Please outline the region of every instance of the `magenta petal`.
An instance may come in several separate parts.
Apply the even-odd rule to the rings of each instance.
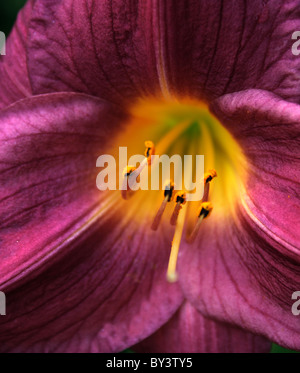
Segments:
[[[71,352],[89,352],[120,351],[150,335],[169,319],[182,303],[183,296],[177,285],[166,284],[165,268],[168,258],[167,239],[158,237],[153,246],[153,232],[148,230],[149,224],[132,218],[134,210],[126,214],[128,205],[121,198],[119,192],[103,193],[96,188],[96,160],[122,122],[122,115],[117,108],[99,99],[82,94],[60,93],[33,97],[17,102],[0,113],[0,222],[0,289],[7,294],[7,316],[0,319],[0,351]]]
[[[0,200],[1,206],[0,215],[1,227],[0,240],[1,244],[0,259],[1,264],[0,283],[6,287],[43,262],[49,261],[70,236],[74,232],[97,211],[101,208],[102,195],[96,187],[96,160],[103,150],[103,145],[119,123],[121,116],[115,108],[99,99],[79,94],[68,93],[47,95],[22,100],[0,113]]]
[[[29,0],[19,14],[15,25],[7,41],[6,50],[6,56],[0,56],[0,79],[1,83],[0,92],[0,109],[18,100],[31,95],[31,86],[29,80],[27,68],[27,43],[28,29],[34,1],[33,0]]]
[[[263,335],[272,341],[289,348],[300,350],[300,331],[299,318],[292,313],[292,305],[296,301],[292,299],[292,294],[300,288],[300,260],[296,261],[280,253],[283,249],[278,243],[265,234],[256,226],[251,226],[248,217],[244,211],[239,211],[236,220],[231,219],[220,221],[212,215],[203,227],[202,234],[196,245],[183,247],[179,265],[180,282],[185,295],[194,306],[205,316],[229,323],[254,333]]]
[[[285,253],[291,256],[294,252],[298,260],[300,253],[299,243],[300,239],[300,223],[299,219],[300,213],[299,200],[300,170],[299,166],[300,152],[299,140],[300,106],[282,100],[274,95],[264,91],[254,90],[245,91],[224,96],[213,103],[211,107],[220,120],[231,132],[239,142],[247,158],[249,175],[246,187],[244,206],[249,205],[249,215],[263,230],[263,226],[275,235],[274,239],[283,240],[282,246],[290,246],[290,251]]]
[[[169,322],[148,338],[132,348],[135,352],[164,353],[245,353],[270,352],[271,343],[262,337],[232,326],[206,318],[200,313],[189,303],[185,302]]]
[[[0,351],[23,352],[117,352],[129,347],[147,337],[168,321],[182,303],[182,294],[177,285],[167,283],[165,279],[166,262],[168,258],[167,241],[158,238],[153,246],[153,233],[148,231],[145,224],[127,224],[123,221],[116,225],[116,219],[120,217],[120,210],[115,208],[94,224],[87,234],[78,236],[76,241],[71,244],[72,250],[67,245],[64,259],[14,291],[7,293],[7,316],[0,319]]]
[[[300,29],[300,12],[298,0],[272,0],[267,2],[260,0],[232,2],[197,0],[168,1],[132,1],[116,0],[112,2],[106,1],[48,1],[42,0],[37,2],[31,28],[30,38],[29,69],[34,92],[41,93],[65,90],[79,91],[102,97],[116,102],[148,94],[155,94],[159,90],[166,94],[187,95],[208,100],[227,93],[249,88],[257,88],[269,90],[291,101],[299,102],[299,82],[297,78],[300,68],[300,59],[291,53],[292,42],[291,37],[294,31]]]
[[[249,175],[246,187],[246,194],[242,196],[236,209],[236,216],[219,219],[213,214],[205,224],[199,242],[192,247],[185,245],[180,264],[181,284],[187,297],[199,311],[210,317],[237,325],[255,333],[261,334],[281,345],[300,350],[300,321],[292,312],[293,299],[292,294],[300,289],[300,280],[299,217],[299,175],[299,170],[296,163],[299,158],[299,148],[297,144],[299,131],[300,109],[298,105],[285,102],[272,94],[263,91],[251,90],[224,96],[214,102],[212,106],[214,112],[233,134],[242,146],[248,161]]]
[[[152,36],[152,8],[150,4],[127,1],[77,1],[67,0],[63,2],[55,0],[47,1],[42,0],[36,3],[33,21],[31,22],[29,64],[29,69],[34,92],[41,93],[59,91],[78,91],[101,97],[116,102],[132,99],[150,93],[159,89],[155,58],[155,41]]]
[[[300,9],[298,0],[272,0],[268,1],[258,0],[244,1],[194,0],[178,1],[175,6],[173,1],[157,2],[162,5],[159,15],[161,28],[162,47],[165,57],[164,62],[167,79],[171,90],[181,95],[185,93],[195,97],[201,97],[212,99],[227,93],[250,88],[258,88],[272,91],[286,99],[299,103],[299,83],[300,59],[291,53],[292,42],[291,37],[294,31],[300,29]]]

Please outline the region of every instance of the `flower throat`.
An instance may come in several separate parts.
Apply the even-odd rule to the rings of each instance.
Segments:
[[[167,280],[173,282],[177,280],[176,266],[180,244],[183,239],[189,244],[196,244],[204,220],[209,217],[212,211],[220,221],[230,214],[234,214],[236,202],[242,190],[245,172],[245,159],[239,146],[230,134],[210,112],[206,105],[200,102],[188,100],[141,100],[130,109],[130,119],[116,140],[117,146],[127,146],[129,151],[132,155],[141,153],[141,146],[145,145],[144,151],[145,159],[137,166],[128,164],[123,174],[121,197],[131,206],[136,203],[144,205],[135,216],[139,222],[143,219],[143,211],[151,212],[153,216],[149,226],[153,232],[166,229],[166,223],[173,228],[173,238],[170,242],[171,250],[167,273]],[[162,181],[160,191],[145,190],[139,191],[134,191],[129,187],[130,181],[137,180],[142,177],[144,168],[150,169],[152,165],[152,159],[155,154],[159,155],[166,154],[170,157],[174,155],[204,155],[204,162],[205,172],[200,179],[194,182],[203,184],[203,196],[201,201],[187,202],[186,190],[178,190],[173,179],[174,169],[170,179]],[[193,179],[193,167],[192,163],[183,171],[190,174]],[[139,194],[143,194],[142,200],[135,197]]]

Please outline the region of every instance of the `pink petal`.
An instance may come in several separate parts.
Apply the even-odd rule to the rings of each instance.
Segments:
[[[281,254],[282,247],[276,241],[272,240],[255,226],[250,226],[248,217],[243,215],[244,211],[238,211],[239,224],[231,219],[220,221],[212,215],[202,227],[201,237],[196,245],[182,247],[180,260],[178,264],[180,281],[185,295],[194,306],[205,316],[234,325],[256,334],[260,334],[272,341],[285,347],[300,350],[300,331],[299,318],[292,313],[292,305],[296,301],[292,299],[292,294],[300,288],[300,263]]]
[[[31,95],[31,86],[29,80],[27,69],[27,44],[28,28],[34,2],[33,0],[29,0],[19,14],[15,25],[10,35],[7,40],[6,49],[6,56],[0,56],[0,79],[1,83],[0,96],[0,109],[18,100]]]
[[[175,92],[180,96],[184,94],[210,100],[230,92],[234,92],[250,88],[258,88],[271,91],[290,101],[300,102],[299,97],[299,81],[300,59],[291,53],[293,32],[300,29],[300,10],[298,0],[273,0],[267,1],[259,0],[243,1],[195,0],[183,0],[175,3],[171,1],[157,2],[158,12],[158,23],[161,27],[160,36],[162,53],[164,57],[164,67],[171,92]]]
[[[217,322],[205,317],[200,313],[189,303],[185,302],[171,319],[161,328],[155,333],[148,338],[132,348],[135,352],[162,353],[231,353],[269,352],[271,347],[271,343],[261,336],[255,335],[225,323]]]
[[[166,95],[188,95],[209,100],[227,93],[249,88],[257,88],[269,90],[291,101],[299,102],[299,82],[297,78],[300,67],[300,59],[293,55],[291,51],[293,42],[291,38],[294,31],[300,29],[300,12],[298,0],[284,0],[232,2],[197,0],[183,0],[178,2],[141,0],[131,1],[117,0],[112,2],[87,0],[76,2],[69,0],[63,1],[37,1],[31,27],[30,40],[29,69],[34,92],[39,93],[70,90],[84,92],[117,102],[131,100],[136,97],[162,92]]]
[[[289,246],[289,252],[283,252],[291,256],[293,251],[298,259],[300,254],[299,244],[300,240],[299,199],[300,171],[299,167],[300,151],[299,140],[300,106],[286,102],[268,92],[256,90],[252,90],[224,96],[212,104],[212,109],[219,117],[222,123],[226,126],[239,142],[248,160],[249,177],[246,187],[247,194],[243,203],[250,209],[249,214],[256,224],[260,222],[260,229],[266,228],[276,236],[279,241],[283,239],[283,246]]]
[[[34,18],[31,23],[29,65],[30,74],[34,92],[39,93],[58,91],[75,91],[84,92],[116,102],[131,100],[135,97],[139,97],[159,90],[159,84],[155,62],[155,41],[152,34],[152,9],[151,4],[114,1],[83,1],[75,2],[71,0],[62,1],[37,1]]]
[[[157,239],[154,246],[152,232],[145,230],[145,225],[125,224],[116,224],[115,221],[120,214],[120,210],[114,209],[113,213],[105,215],[85,235],[79,235],[76,242],[64,248],[65,252],[64,258],[15,290],[7,293],[7,316],[0,319],[0,352],[117,352],[129,347],[147,337],[168,321],[182,303],[182,294],[177,285],[165,283],[165,264],[168,259],[168,253],[165,249],[167,242],[163,239]]]
[[[117,108],[103,101],[81,94],[62,93],[45,95],[23,100],[2,111],[0,115],[0,219],[1,223],[0,240],[0,289],[7,294],[7,316],[0,319],[0,351],[69,352],[90,352],[119,351],[150,335],[170,318],[182,303],[182,294],[176,285],[165,284],[165,266],[168,256],[166,239],[158,237],[155,244],[145,222],[139,222],[127,213],[128,204],[121,199],[119,191],[113,202],[109,202],[112,196],[96,189],[96,176],[99,171],[96,167],[97,157],[106,150],[110,140],[122,121],[122,115]]]
[[[277,97],[267,92],[250,90],[222,97],[212,105],[214,111],[241,144],[249,163],[249,178],[246,187],[246,195],[242,196],[234,217],[225,217],[221,221],[213,213],[202,229],[202,234],[198,243],[193,246],[185,245],[179,265],[184,293],[198,310],[208,316],[237,325],[255,333],[261,334],[281,345],[294,349],[300,349],[300,327],[299,320],[292,312],[292,294],[300,289],[300,273],[299,226],[299,196],[297,192],[299,180],[296,159],[300,157],[297,142],[300,113],[299,106],[282,101]]]
[[[24,275],[24,271],[31,271],[31,267],[48,260],[53,256],[53,248],[59,248],[68,237],[82,225],[82,219],[88,220],[95,211],[99,210],[102,198],[95,182],[97,173],[96,160],[108,135],[118,123],[119,117],[114,114],[112,107],[98,99],[83,95],[71,94],[55,94],[24,100],[1,112],[0,121],[0,192],[1,210],[0,214],[1,228],[1,284],[12,283]]]

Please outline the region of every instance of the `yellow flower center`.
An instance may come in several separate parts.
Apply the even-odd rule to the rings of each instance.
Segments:
[[[246,171],[246,165],[245,158],[240,147],[231,135],[211,113],[206,105],[200,102],[187,99],[180,100],[152,99],[142,99],[129,108],[130,119],[124,124],[120,133],[114,141],[116,148],[113,153],[118,160],[118,147],[127,147],[128,158],[136,154],[146,154],[145,165],[150,163],[147,157],[152,151],[152,142],[155,146],[155,154],[172,156],[176,154],[184,158],[184,155],[204,155],[204,171],[212,170],[199,180],[195,180],[195,174],[194,170],[195,160],[189,166],[189,171],[183,168],[182,177],[187,171],[191,174],[194,182],[204,183],[204,197],[203,201],[186,202],[185,190],[174,192],[171,200],[164,190],[164,186],[169,180],[161,180],[160,191],[142,190],[130,193],[130,198],[124,202],[131,209],[134,205],[137,211],[134,215],[138,222],[144,222],[146,216],[152,215],[152,224],[153,234],[167,223],[174,226],[174,236],[172,240],[172,245],[168,273],[168,279],[172,281],[176,280],[176,266],[177,256],[181,240],[185,238],[187,242],[193,242],[197,234],[201,221],[208,216],[213,208],[212,214],[221,219],[234,213],[236,203],[239,199],[245,179]],[[127,178],[136,169],[127,164]],[[174,168],[171,172],[171,179],[175,172]],[[205,189],[205,182],[210,185]]]

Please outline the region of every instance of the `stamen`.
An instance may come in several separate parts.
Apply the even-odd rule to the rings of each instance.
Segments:
[[[213,208],[212,203],[210,202],[203,202],[200,207],[198,215],[198,219],[196,224],[190,236],[187,241],[190,243],[193,243],[198,235],[200,226],[203,220],[209,216]]]
[[[152,160],[151,156],[155,154],[155,147],[153,142],[151,141],[145,141],[146,150],[145,151],[145,157],[146,157],[141,163],[138,168],[137,168],[133,166],[129,166],[125,167],[124,172],[123,171],[124,178],[122,186],[122,196],[125,200],[129,198],[134,194],[128,191],[134,192],[134,190],[136,183],[140,180],[139,178],[141,173],[146,165],[150,166],[151,164],[151,160]],[[131,189],[129,185],[129,178],[133,178],[131,177],[135,177],[135,181],[131,187]]]
[[[145,147],[146,145],[145,153],[144,153],[146,158],[142,161],[140,165],[136,170],[136,174],[139,175],[141,175],[140,174],[146,165],[147,163],[150,167],[152,160],[151,156],[155,154],[155,147],[153,142],[151,141],[145,141]]]
[[[182,207],[186,202],[186,196],[185,192],[181,191],[176,194],[175,199],[176,205],[174,209],[173,213],[171,217],[170,224],[172,225],[176,225],[179,213]]]
[[[126,166],[123,172],[124,179],[123,180],[121,191],[122,198],[126,200],[131,196],[133,192],[129,186],[129,178],[133,176],[133,175],[135,176],[134,172],[137,170],[136,167],[132,166]],[[140,175],[136,176],[138,182],[139,176]]]
[[[155,154],[155,147],[153,142],[151,141],[145,141],[145,144],[146,148],[145,153],[144,153],[146,158],[147,158],[148,165],[150,166],[151,164],[151,160],[152,160],[151,156]]]
[[[169,181],[165,184],[164,189],[164,199],[155,217],[151,226],[151,229],[155,231],[156,231],[160,223],[161,219],[166,207],[167,203],[171,201],[173,198],[174,187],[174,183],[171,181]]]
[[[202,200],[202,202],[206,202],[208,201],[210,186],[210,182],[213,178],[217,177],[217,173],[216,170],[212,169],[211,169],[206,173],[204,175],[204,192]]]

